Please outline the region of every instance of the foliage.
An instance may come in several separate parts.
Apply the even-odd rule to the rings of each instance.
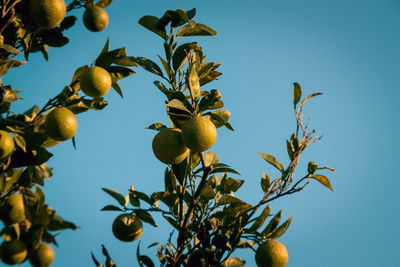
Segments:
[[[68,110],[69,117],[91,110],[103,110],[108,104],[103,97],[111,86],[119,95],[124,97],[118,81],[136,73],[129,67],[139,67],[159,77],[154,84],[166,98],[165,110],[173,130],[175,143],[182,147],[183,158],[176,162],[163,159],[161,149],[157,157],[167,164],[164,174],[165,190],[149,194],[136,190],[132,185],[126,196],[111,189],[103,188],[105,192],[115,199],[117,203],[105,206],[102,210],[122,212],[115,220],[114,234],[122,241],[131,241],[138,239],[142,232],[142,222],[157,228],[152,214],[159,213],[173,229],[168,241],[152,243],[147,247],[158,247],[156,254],[162,266],[190,266],[200,261],[206,262],[210,266],[244,266],[245,260],[231,256],[238,248],[253,249],[269,240],[281,237],[289,227],[292,217],[281,223],[282,211],[273,212],[268,204],[277,199],[303,190],[313,179],[332,190],[331,182],[320,171],[334,169],[319,166],[314,162],[309,162],[304,176],[294,176],[301,155],[308,146],[321,139],[303,123],[303,106],[310,99],[322,93],[314,93],[302,99],[302,89],[298,83],[294,83],[293,100],[297,128],[286,142],[289,164],[284,166],[274,155],[259,153],[261,157],[279,171],[278,177],[273,180],[264,172],[259,183],[264,196],[257,204],[250,204],[234,195],[246,182],[238,178],[239,172],[219,160],[216,153],[208,150],[215,142],[218,130],[225,126],[229,130],[234,130],[229,121],[231,113],[225,109],[220,90],[204,88],[223,74],[218,70],[222,63],[207,61],[202,48],[197,42],[180,41],[186,37],[213,36],[217,34],[215,30],[205,24],[194,21],[196,10],[167,10],[161,18],[154,16],[144,16],[139,21],[140,25],[162,38],[165,56],[158,56],[159,64],[149,58],[128,56],[124,48],[111,50],[108,39],[99,55],[91,64],[78,67],[73,75],[70,83],[63,88],[42,107],[36,105],[21,114],[13,109],[13,103],[20,99],[19,92],[0,82],[0,126],[1,136],[6,136],[8,141],[1,142],[0,177],[0,218],[4,225],[1,235],[4,240],[2,247],[22,247],[23,251],[18,256],[18,262],[27,260],[27,254],[34,255],[43,247],[52,251],[45,243],[57,244],[56,237],[60,231],[79,228],[75,224],[63,218],[46,203],[44,188],[46,179],[52,178],[52,168],[46,164],[53,155],[48,148],[70,138],[75,147],[75,123],[68,134],[59,139],[49,131],[54,125],[52,116],[47,120],[47,115],[54,110]],[[40,28],[27,0],[0,0],[0,76],[6,75],[9,70],[19,67],[28,62],[30,53],[41,52],[47,61],[49,47],[62,47],[70,41],[64,33],[74,25],[77,18],[68,14],[72,10],[81,8],[101,10],[104,17],[108,17],[104,9],[111,4],[112,0],[73,0],[67,6],[67,14],[58,25],[49,29]],[[109,80],[98,88],[98,75],[90,76],[90,82],[82,82],[85,89],[81,90],[81,81],[94,69],[100,70]],[[149,256],[141,254],[139,242],[136,255],[139,266],[156,266]],[[95,266],[117,266],[103,245],[102,252],[106,259],[103,265],[92,255]],[[167,126],[157,122],[146,128],[166,133]],[[100,31],[104,25],[96,25],[92,28],[88,20],[91,16],[86,15],[84,23],[89,30]],[[171,141],[160,142],[169,149]],[[53,256],[42,261],[52,262]],[[185,147],[191,148],[190,154]],[[194,140],[199,143],[191,145]]]
[[[256,245],[264,244],[268,240],[279,238],[285,233],[292,220],[292,216],[281,223],[282,211],[272,212],[269,202],[303,190],[313,179],[332,190],[329,180],[318,172],[325,169],[334,170],[328,167],[320,167],[314,162],[309,162],[304,176],[294,176],[301,155],[308,146],[321,139],[303,123],[303,106],[311,98],[321,94],[316,92],[302,99],[302,89],[298,83],[294,83],[293,102],[297,128],[286,142],[289,164],[285,166],[275,156],[264,153],[258,153],[264,160],[278,170],[279,176],[273,180],[264,172],[259,183],[264,195],[259,202],[253,205],[235,196],[245,181],[235,177],[240,173],[221,161],[215,152],[196,152],[206,150],[212,146],[213,142],[204,149],[192,149],[186,159],[177,164],[168,164],[156,154],[157,158],[167,164],[164,174],[165,191],[148,194],[138,191],[132,186],[126,196],[110,189],[102,189],[117,201],[117,205],[108,205],[101,210],[108,211],[118,211],[135,215],[147,224],[158,227],[151,213],[160,213],[172,228],[170,237],[165,243],[159,242],[149,245],[149,247],[157,246],[157,256],[162,266],[244,266],[245,261],[231,256],[239,248],[255,249]],[[208,62],[201,46],[196,42],[177,43],[180,38],[196,36],[214,36],[217,32],[206,25],[194,21],[195,9],[187,11],[179,9],[166,11],[162,17],[144,16],[138,21],[142,26],[162,38],[165,52],[164,58],[158,55],[161,66],[151,59],[143,57],[131,57],[141,68],[158,76],[162,81],[158,80],[153,83],[166,97],[165,109],[172,128],[182,129],[182,137],[194,118],[210,119],[217,128],[225,127],[234,130],[229,121],[231,113],[223,108],[224,104],[220,91],[216,89],[206,90],[205,86],[218,78],[222,73],[217,70],[221,63],[217,62]],[[137,248],[137,259],[140,266],[156,266],[151,257],[140,254],[140,244]],[[157,121],[146,128],[163,132],[168,127]],[[194,132],[207,131],[203,128]],[[186,146],[191,147],[181,138]],[[100,266],[98,262],[94,257],[95,263]]]

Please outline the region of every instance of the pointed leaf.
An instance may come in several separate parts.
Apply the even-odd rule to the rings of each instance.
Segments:
[[[261,182],[261,186],[264,193],[267,193],[269,189],[270,185],[270,178],[267,174],[263,172],[262,175]]]
[[[197,100],[199,99],[201,92],[199,78],[195,68],[195,67],[194,63],[191,68],[190,73],[188,79],[189,85],[189,89],[194,99]]]
[[[122,209],[116,206],[112,205],[107,205],[100,210],[102,211],[123,211]]]
[[[139,24],[156,34],[160,36],[165,40],[167,36],[165,29],[161,29],[158,27],[159,21],[160,20],[156,17],[154,16],[150,16],[146,15],[148,16],[144,16],[139,20]]]
[[[289,219],[273,231],[268,237],[269,238],[276,239],[282,236],[287,230],[288,229],[293,218],[294,217],[290,217]]]
[[[292,98],[294,106],[296,106],[299,102],[301,98],[302,92],[301,87],[299,83],[295,82],[294,85],[293,96]]]
[[[153,130],[160,131],[163,129],[165,129],[168,127],[161,123],[154,123],[149,126],[144,129],[149,129]]]
[[[161,69],[156,63],[149,59],[144,57],[130,57],[130,59],[138,64],[139,66],[152,73],[160,76],[163,77],[162,71]]]
[[[303,100],[300,104],[300,108],[302,108],[303,105],[310,99],[316,96],[322,95],[322,93],[321,93],[317,92],[319,93],[314,93],[308,96],[304,99]]]
[[[275,230],[279,223],[281,219],[281,217],[282,211],[280,210],[270,221],[266,227],[261,233],[262,236],[268,236],[271,232]]]
[[[193,26],[189,24],[184,26],[178,31],[176,35],[177,37],[196,36],[214,36],[218,33],[216,31],[204,24],[198,23],[197,23],[193,25]]]
[[[120,205],[124,206],[128,205],[127,204],[126,198],[123,195],[116,191],[111,189],[106,188],[102,188],[102,190],[109,194],[112,197],[119,202]]]
[[[258,153],[262,158],[275,167],[282,172],[284,171],[284,168],[282,164],[273,156],[268,154],[262,153]]]
[[[191,113],[181,101],[177,99],[173,99],[167,104],[166,105],[167,107],[176,109],[181,110],[190,114],[191,114]]]
[[[157,225],[154,220],[151,214],[148,212],[144,210],[135,209],[134,211],[137,216],[143,221],[150,224],[155,227],[157,227]]]
[[[267,207],[265,207],[259,217],[256,219],[254,223],[250,228],[251,231],[255,231],[259,229],[265,222],[265,221],[270,214],[270,207],[268,204]]]
[[[333,191],[333,189],[329,180],[326,176],[318,174],[316,174],[310,177],[316,180],[326,187],[332,191]]]

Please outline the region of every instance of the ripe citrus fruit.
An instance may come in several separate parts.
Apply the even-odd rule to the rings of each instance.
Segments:
[[[55,254],[54,250],[50,245],[42,243],[34,250],[30,253],[29,259],[30,263],[35,267],[46,267],[50,266],[53,262],[55,258]]]
[[[183,144],[181,136],[181,130],[177,128],[170,128],[161,130],[153,139],[152,146],[153,152],[157,159],[166,164],[178,164],[184,160],[188,155],[190,151],[187,147]]]
[[[109,17],[106,11],[102,8],[98,6],[93,5],[88,7],[87,7],[83,15],[83,21],[86,28],[91,31],[96,32],[102,31],[104,29],[108,26],[109,21]]]
[[[285,267],[288,262],[288,252],[285,246],[281,243],[277,241],[272,239],[268,239],[263,243],[259,246],[256,252],[255,257],[258,267]]]
[[[191,150],[195,152],[201,152],[207,150],[212,147],[216,140],[217,136],[217,131],[215,126],[209,118],[203,117],[193,117],[184,124],[182,128],[182,139],[184,144]]]
[[[30,11],[32,18],[34,22],[39,28],[44,29],[50,29],[55,27],[62,22],[66,14],[67,9],[66,8],[66,4],[64,0],[30,0]]]
[[[98,66],[94,66],[84,71],[80,77],[80,86],[82,91],[87,95],[93,97],[101,97],[107,93],[110,89],[112,84],[112,79],[109,73],[104,69]]]
[[[115,237],[120,240],[126,242],[134,241],[140,237],[143,231],[143,228],[141,220],[135,216],[127,213],[125,213],[116,217],[112,225],[112,231]]]
[[[0,246],[0,257],[3,262],[10,265],[14,265],[22,263],[26,258],[28,253],[26,246],[21,240],[13,240],[11,241],[7,241],[3,242]]]
[[[68,109],[64,107],[60,108],[56,108],[51,111],[46,117],[45,121],[45,125],[46,132],[49,136],[51,138],[57,141],[64,141],[74,137],[78,127],[78,123],[76,118],[74,114]]]
[[[195,250],[190,254],[188,261],[188,267],[206,267],[211,266],[210,261],[210,255],[206,251],[199,249]]]
[[[19,223],[25,219],[25,208],[23,198],[23,196],[17,193],[15,193],[11,195],[6,199],[5,204],[1,209],[2,217],[6,223],[11,224]]]
[[[14,148],[15,147],[13,139],[8,132],[1,130],[0,131],[0,160],[5,158],[10,155]]]

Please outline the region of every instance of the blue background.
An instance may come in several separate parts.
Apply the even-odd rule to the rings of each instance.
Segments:
[[[398,117],[400,44],[400,2],[395,0],[274,1],[117,1],[107,8],[110,18],[110,26],[101,33],[93,33],[84,29],[81,19],[83,10],[73,12],[79,18],[78,25],[67,32],[71,43],[62,49],[50,49],[50,60],[46,63],[40,55],[32,55],[28,65],[10,72],[3,80],[5,84],[12,84],[14,89],[23,91],[23,100],[13,106],[15,111],[22,112],[36,104],[43,105],[69,82],[75,69],[94,60],[109,36],[112,48],[126,47],[129,55],[148,57],[156,61],[158,54],[163,55],[162,40],[136,23],[143,14],[160,16],[168,9],[182,8],[186,9],[197,8],[196,20],[207,24],[218,31],[217,37],[192,38],[179,41],[198,40],[209,60],[223,62],[221,79],[204,89],[219,88],[227,109],[232,112],[231,123],[236,131],[232,132],[224,128],[219,129],[217,143],[213,148],[221,160],[237,169],[246,181],[237,195],[254,204],[262,197],[259,181],[263,170],[275,178],[279,174],[258,156],[257,152],[271,153],[287,164],[285,138],[289,137],[295,126],[291,103],[292,84],[295,80],[302,85],[304,94],[321,91],[324,95],[310,101],[304,110],[312,126],[325,137],[305,152],[298,173],[303,174],[309,160],[337,168],[336,174],[327,173],[336,192],[331,192],[315,181],[302,192],[271,203],[274,213],[283,208],[283,219],[294,216],[290,230],[279,240],[287,246],[290,256],[288,266],[329,267],[339,266],[352,267],[399,266],[400,239],[398,193],[400,184],[397,170],[399,145],[399,121]],[[137,266],[135,255],[137,243],[123,243],[112,238],[111,223],[117,212],[99,212],[104,205],[113,204],[113,200],[99,188],[106,187],[126,193],[131,183],[139,190],[149,193],[163,189],[163,173],[165,166],[156,160],[151,151],[151,142],[155,132],[143,129],[154,122],[167,123],[163,95],[151,84],[156,77],[138,68],[138,74],[120,82],[126,98],[122,99],[113,91],[106,96],[110,104],[104,111],[79,114],[79,130],[77,134],[77,151],[68,141],[50,150],[56,155],[48,162],[54,169],[54,177],[46,182],[45,190],[48,203],[59,210],[59,214],[82,227],[77,231],[65,231],[58,238],[60,246],[54,266],[92,266],[90,250],[101,258],[100,244],[104,243],[119,266]],[[154,258],[155,248],[145,250],[146,246],[155,241],[165,241],[171,229],[168,224],[159,221],[158,229],[147,225],[141,239],[143,251]],[[252,251],[241,250],[235,255],[245,259],[249,266],[255,266]]]

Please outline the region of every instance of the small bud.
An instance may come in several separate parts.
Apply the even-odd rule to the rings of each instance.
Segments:
[[[318,167],[317,163],[311,161],[310,163],[309,161],[308,168],[308,172],[309,174],[313,174],[318,168]]]

